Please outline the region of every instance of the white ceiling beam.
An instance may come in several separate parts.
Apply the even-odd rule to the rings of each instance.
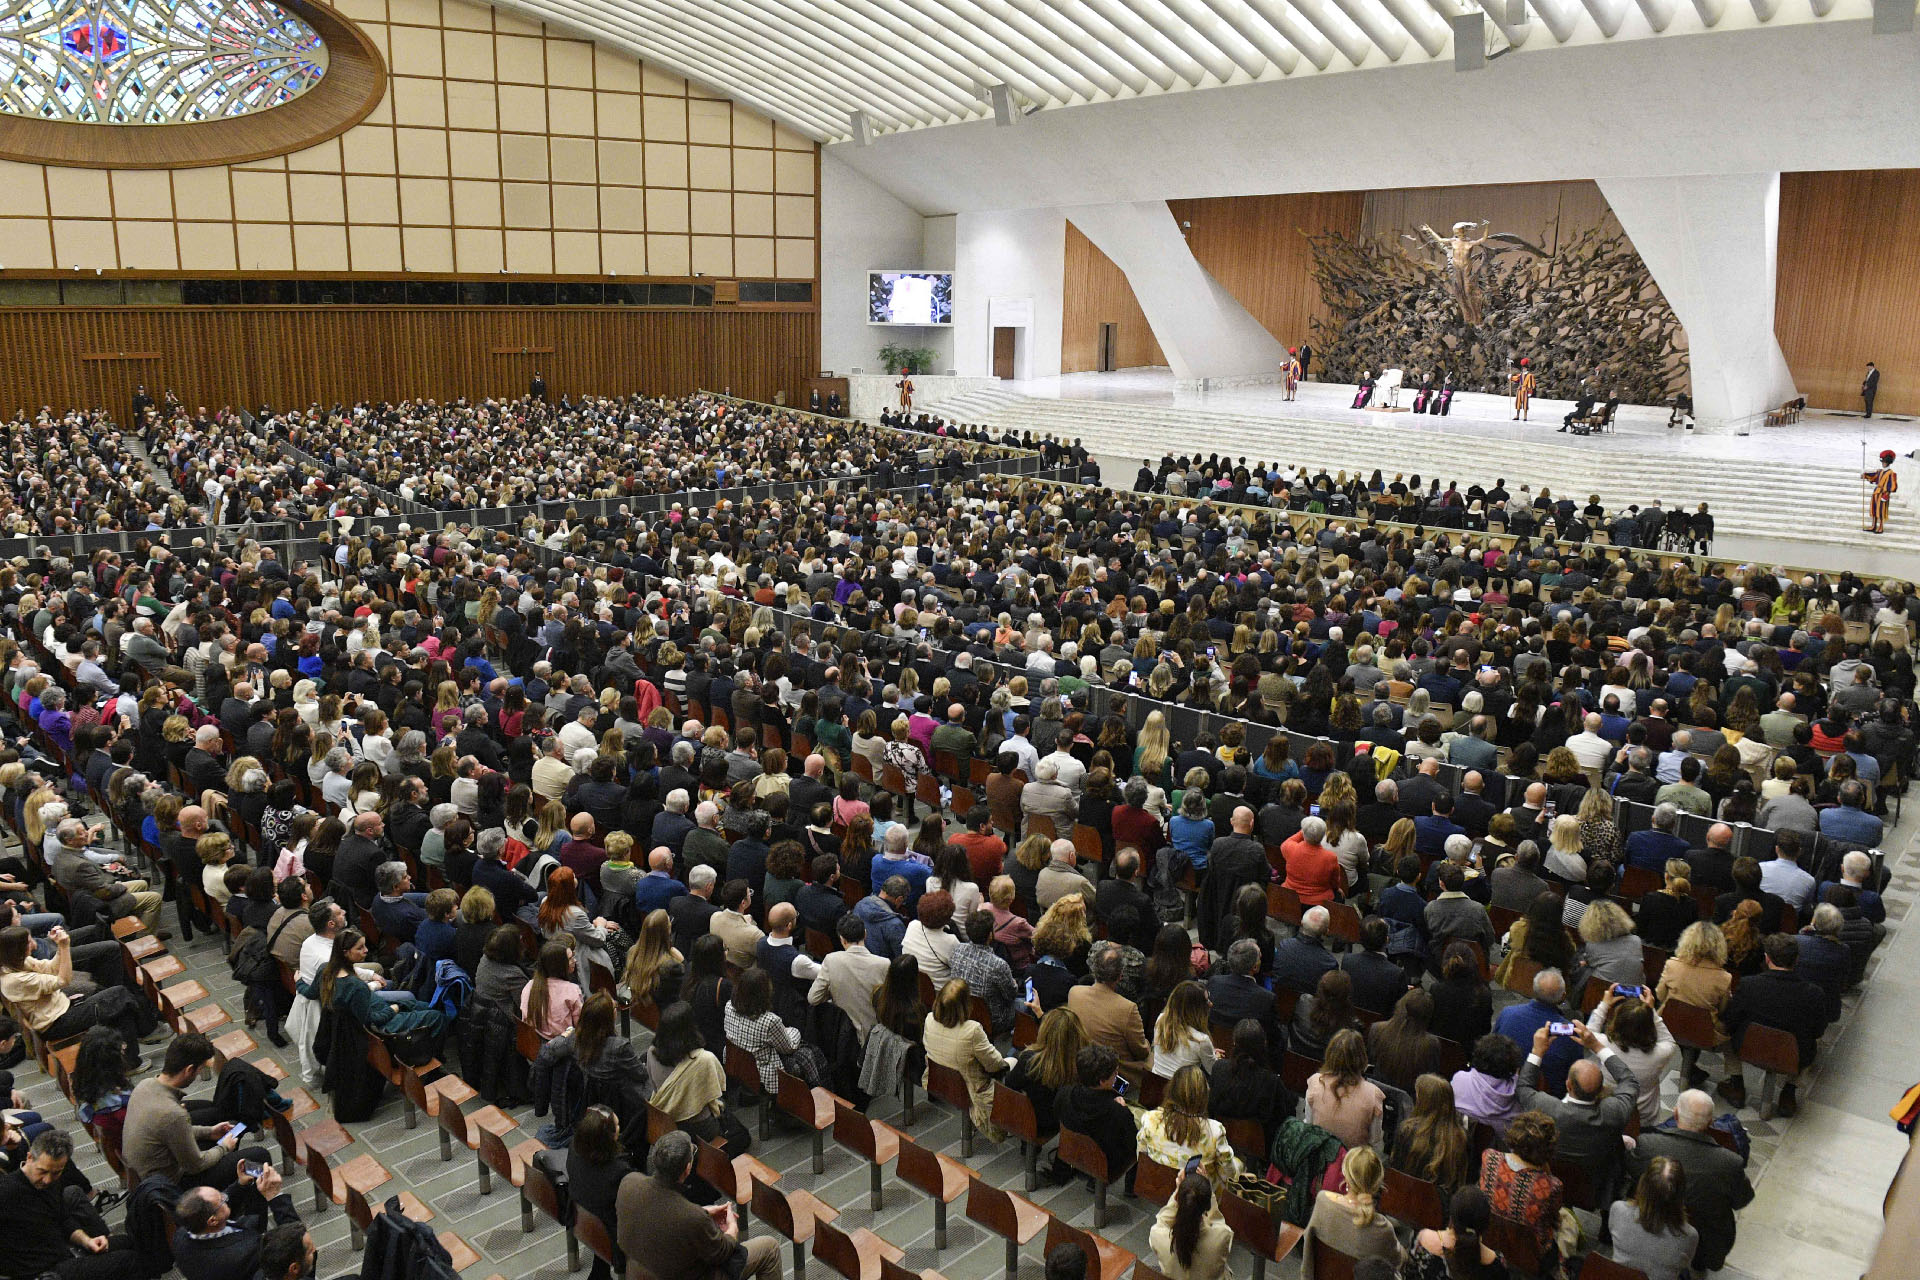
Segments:
[[[1223,22],[1218,14],[1199,0],[1160,0],[1175,16],[1203,37],[1230,60],[1251,79],[1258,79],[1266,74],[1272,63],[1261,50],[1243,37],[1233,24]]]
[[[1810,0],[1810,6],[1815,17],[1826,17],[1834,7],[1836,0]]]
[[[823,61],[852,72],[854,81],[863,78],[859,64],[849,64],[845,48],[853,40],[844,28],[837,32],[819,19],[829,11],[826,6],[789,3],[785,0],[734,0],[735,7],[719,9],[701,0],[651,0],[659,4],[670,4],[683,12],[696,7],[703,15],[724,14],[737,39],[784,51],[789,65],[811,65],[821,70]],[[872,78],[882,81],[885,89],[903,103],[937,120],[953,113],[968,101],[963,96],[951,94],[942,102],[936,88],[922,83],[919,69],[896,67],[891,75]],[[880,47],[873,51],[893,63],[901,56],[895,49]]]
[[[1392,62],[1397,62],[1405,52],[1408,34],[1388,20],[1378,0],[1334,0],[1337,6],[1374,44]]]
[[[733,53],[730,62],[752,69],[751,74],[788,76],[827,98],[819,105],[837,131],[847,110],[867,108],[870,117],[892,123],[926,124],[951,118],[948,111],[934,107],[877,76],[863,75],[843,57],[812,56],[790,44],[778,43],[772,24],[740,22],[738,10],[694,9],[688,0],[653,0],[651,11],[671,10],[671,19],[686,42],[699,46],[713,45],[716,59]]]
[[[1656,33],[1664,32],[1674,17],[1677,6],[1677,0],[1636,0],[1637,5],[1648,23],[1650,29]]]
[[[1207,70],[1177,45],[1167,39],[1135,12],[1117,0],[1079,0],[1086,6],[1164,64],[1191,87],[1198,87],[1207,76]]]
[[[1235,70],[1233,62],[1216,46],[1197,33],[1159,0],[1119,0],[1165,39],[1205,69],[1208,74],[1223,82],[1231,78]]]
[[[1098,87],[1066,66],[1057,54],[1042,52],[982,9],[970,3],[956,4],[955,0],[921,0],[932,7],[936,17],[970,29],[975,39],[990,49],[999,63],[1014,70],[1017,74],[1016,87],[1022,82],[1031,87],[1025,92],[1030,101],[1040,105],[1094,99],[1099,93]]]
[[[1724,14],[1726,0],[1692,0],[1693,5],[1703,24],[1710,29],[1717,26]]]
[[[716,48],[706,42],[685,40],[683,33],[660,21],[657,15],[643,15],[630,27],[614,27],[620,41],[642,59],[727,94],[769,117],[780,120],[819,140],[845,137],[845,121],[833,113],[829,87],[820,81],[814,85],[818,98],[801,86],[771,82],[762,72],[729,56],[727,46]],[[606,29],[604,16],[577,16],[584,7],[566,0],[548,0],[541,11],[529,11],[549,20],[558,13],[584,33]],[[871,99],[851,101],[847,109],[871,107]],[[882,113],[891,120],[892,111]]]
[[[1138,74],[1163,91],[1172,91],[1183,78],[1152,50],[1136,40],[1106,17],[1089,6],[1088,0],[1015,0],[1015,3],[1041,3],[1058,10],[1060,16],[1084,33],[1085,46],[1090,49],[1097,47],[1122,60]]]
[[[1293,0],[1292,7],[1342,53],[1353,66],[1360,66],[1374,46],[1356,26],[1326,0]]]
[[[919,88],[943,103],[947,111],[964,114],[975,106],[971,85],[976,63],[954,54],[935,42],[905,39],[899,25],[878,19],[874,15],[851,4],[795,6],[775,0],[781,11],[797,11],[804,19],[818,22],[822,39],[834,44],[851,43],[864,51],[866,57],[889,68],[896,78],[910,77]]]
[[[1779,0],[1750,0],[1751,7],[1758,21],[1765,23],[1771,20],[1778,11]]]
[[[1532,27],[1526,16],[1524,0],[1482,0],[1482,12],[1500,31],[1510,46],[1518,48],[1523,45],[1530,34]],[[1454,18],[1471,11],[1451,0],[1429,0],[1429,4],[1450,26]]]
[[[1610,39],[1618,33],[1625,18],[1628,7],[1628,0],[1582,0],[1584,7],[1600,29],[1603,35]]]
[[[900,7],[898,12],[861,0],[842,0],[839,9],[890,47],[911,46],[935,67],[916,74],[936,79],[949,98],[961,104],[957,109],[964,114],[977,111],[980,96],[974,91],[985,58],[974,46],[959,46],[944,28],[917,10]]]
[[[1030,45],[1045,48],[1068,65],[1106,98],[1117,98],[1128,92],[1142,92],[1148,82],[1116,59],[1100,59],[1096,42],[1087,39],[1085,33],[1064,22],[1058,13],[1045,6],[1022,6],[1003,0],[978,0],[980,9],[990,13]]]
[[[1382,0],[1385,8],[1420,45],[1429,57],[1439,58],[1446,48],[1450,37],[1449,25],[1438,18],[1430,8],[1422,7],[1418,0]]]
[[[1334,49],[1315,29],[1301,20],[1285,0],[1246,0],[1247,4],[1277,31],[1319,70],[1324,72],[1331,65]]]
[[[1577,17],[1571,0],[1528,0],[1529,7],[1539,14],[1557,42],[1564,43],[1574,34],[1577,26]]]
[[[1279,67],[1284,74],[1291,75],[1298,66],[1299,54],[1272,26],[1264,21],[1240,0],[1204,0],[1208,7],[1258,50],[1271,63]]]
[[[843,5],[858,7],[882,27],[894,32],[897,40],[946,51],[949,56],[944,60],[951,69],[946,79],[952,92],[973,104],[981,100],[980,84],[987,79],[1007,84],[1031,100],[1042,101],[1049,96],[1035,81],[972,37],[977,34],[963,24],[944,23],[912,0],[842,0]]]

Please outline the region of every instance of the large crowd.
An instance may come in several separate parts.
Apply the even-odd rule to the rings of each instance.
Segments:
[[[874,474],[873,487],[527,525],[526,529],[356,534],[340,574],[199,548],[0,566],[6,740],[0,776],[23,846],[1,867],[0,996],[42,1036],[84,1035],[104,1064],[78,1088],[91,1116],[131,1107],[120,1078],[160,1031],[95,916],[192,937],[219,907],[295,973],[294,997],[253,975],[253,1007],[344,1121],[368,1116],[383,1093],[358,1034],[447,1055],[490,1102],[563,1107],[547,1136],[587,1166],[646,1162],[598,1202],[626,1254],[664,1280],[692,1277],[683,1239],[646,1228],[689,1156],[679,1139],[648,1142],[647,1101],[692,1135],[738,1153],[752,1141],[720,1062],[737,1046],[773,1093],[783,1071],[863,1104],[948,1069],[981,1136],[1008,1141],[997,1092],[1018,1093],[1043,1140],[1064,1129],[1091,1139],[1117,1184],[1162,1169],[1180,1178],[1153,1235],[1168,1274],[1219,1279],[1227,1262],[1219,1202],[1283,1173],[1275,1209],[1334,1248],[1420,1277],[1554,1272],[1596,1246],[1657,1280],[1723,1264],[1747,1199],[1743,1133],[1713,1103],[1748,1104],[1741,1054],[1782,1033],[1805,1068],[1884,935],[1882,813],[1912,767],[1915,599],[1893,584],[1737,567],[1662,567],[1630,547],[1496,546],[1466,529],[1386,532],[1356,520],[1300,541],[1282,513],[1006,477],[920,469],[892,438],[694,400],[359,408],[283,421],[290,442],[358,481],[436,506]],[[166,1112],[172,1138],[128,1165],[173,1174],[191,1149],[223,1178],[233,1143]],[[1377,1213],[1389,1169],[1431,1185],[1444,1213],[1410,1236]],[[157,1079],[190,1083],[210,1055],[180,1036]],[[1766,861],[1735,853],[1742,822],[1774,833]],[[97,1274],[36,1256],[0,1275]],[[127,838],[119,853],[83,818],[99,808]],[[144,1139],[159,1124],[147,1101],[124,1118]],[[543,1046],[530,1065],[513,1052],[523,1022]],[[1653,806],[1647,827],[1628,831],[1625,802]],[[1063,1181],[1085,1170],[1062,1155],[1040,1172]],[[1215,717],[1175,736],[1189,709]]]

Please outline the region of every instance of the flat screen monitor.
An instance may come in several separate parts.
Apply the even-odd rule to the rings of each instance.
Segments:
[[[952,274],[944,272],[870,270],[869,275],[869,323],[878,325],[947,326],[952,324]]]

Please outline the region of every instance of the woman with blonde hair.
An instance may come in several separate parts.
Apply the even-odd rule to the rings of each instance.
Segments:
[[[1385,1167],[1378,1153],[1371,1146],[1355,1145],[1346,1152],[1341,1169],[1346,1188],[1344,1194],[1320,1190],[1306,1228],[1302,1252],[1302,1280],[1315,1280],[1314,1255],[1316,1241],[1323,1241],[1334,1250],[1352,1259],[1380,1258],[1397,1268],[1404,1255],[1391,1221],[1378,1213],[1378,1200],[1384,1185]]]
[[[1148,713],[1136,737],[1135,772],[1151,785],[1165,790],[1171,787],[1170,733],[1161,711],[1155,710]]]
[[[1619,904],[1609,898],[1596,898],[1581,916],[1577,929],[1582,944],[1576,956],[1575,970],[1568,983],[1569,993],[1580,990],[1584,980],[1607,985],[1641,986],[1646,982],[1642,942],[1635,932],[1633,920]]]
[[[1210,1073],[1218,1057],[1208,1027],[1210,1004],[1205,990],[1198,981],[1186,980],[1174,987],[1156,1021],[1152,1038],[1151,1072],[1155,1075],[1170,1079],[1185,1065],[1195,1065]]]
[[[1613,798],[1604,790],[1594,787],[1587,791],[1578,809],[1582,856],[1590,862],[1597,859],[1618,863],[1622,846],[1622,837],[1614,818]]]
[[[647,1003],[662,1008],[679,999],[685,973],[684,957],[672,945],[671,919],[665,908],[657,908],[647,914],[642,923],[638,937],[628,954],[622,981],[630,1007],[635,1009]]]
[[[224,907],[232,897],[225,881],[226,867],[234,858],[233,842],[230,836],[222,832],[210,832],[199,837],[195,846],[195,851],[203,867],[201,885],[208,899]]]
[[[972,1123],[982,1136],[995,1143],[1005,1141],[1006,1133],[992,1121],[993,1078],[1002,1075],[1010,1064],[994,1047],[984,1027],[969,1015],[971,992],[965,980],[954,977],[941,984],[924,1022],[923,1041],[928,1069],[937,1064],[958,1072],[967,1083]]]
[[[1729,998],[1734,978],[1728,967],[1729,941],[1721,927],[1707,921],[1698,921],[1682,931],[1677,947],[1663,969],[1655,991],[1657,1009],[1663,1012],[1670,1002],[1677,1001],[1709,1011],[1716,1040],[1727,1038],[1721,1018]],[[1706,1077],[1697,1069],[1698,1049],[1682,1048],[1682,1065],[1689,1087],[1696,1087]],[[1749,900],[1738,905],[1733,915],[1749,924],[1760,908]],[[1741,917],[1741,908],[1751,905],[1753,910],[1748,917]]]
[[[1076,1060],[1081,1049],[1089,1043],[1078,1015],[1062,1005],[1049,1011],[1040,1020],[1033,1044],[1019,1054],[1005,1080],[1008,1087],[1026,1094],[1034,1107],[1039,1132],[1045,1137],[1058,1128],[1055,1104],[1057,1091],[1076,1081]]]
[[[1234,1183],[1244,1168],[1227,1141],[1224,1123],[1210,1118],[1208,1075],[1197,1066],[1190,1064],[1180,1069],[1169,1084],[1160,1107],[1143,1115],[1138,1128],[1138,1149],[1140,1154],[1168,1168],[1180,1169],[1195,1157],[1217,1193]]]
[[[1543,872],[1551,879],[1573,886],[1583,885],[1587,879],[1588,863],[1582,851],[1581,822],[1575,815],[1562,813],[1556,817],[1550,829],[1549,847],[1542,865]]]

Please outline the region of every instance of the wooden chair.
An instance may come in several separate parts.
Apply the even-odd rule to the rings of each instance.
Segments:
[[[1302,920],[1304,909],[1297,893],[1283,885],[1270,883],[1267,887],[1268,916],[1298,928]]]
[[[1536,1276],[1540,1273],[1542,1261],[1539,1247],[1532,1229],[1519,1221],[1495,1213],[1492,1217],[1489,1229],[1482,1238],[1486,1245],[1498,1252],[1511,1270],[1521,1275]]]
[[[1048,1223],[1044,1251],[1049,1253],[1060,1244],[1074,1244],[1081,1248],[1087,1260],[1087,1280],[1119,1280],[1135,1263],[1135,1254],[1100,1236],[1080,1229],[1057,1217],[1051,1217]]]
[[[1287,1088],[1297,1096],[1304,1097],[1311,1077],[1319,1071],[1323,1064],[1289,1049],[1282,1052],[1281,1077]]]
[[[363,1193],[358,1188],[348,1187],[344,1207],[350,1223],[350,1246],[357,1251],[365,1248],[364,1233],[371,1225],[375,1212]],[[403,1216],[413,1221],[423,1223],[431,1221],[435,1215],[433,1209],[408,1190],[397,1194]]]
[[[759,1134],[762,1142],[769,1137],[771,1130],[771,1109],[774,1101],[764,1095],[757,1061],[752,1053],[729,1042],[725,1047],[724,1061],[727,1078],[736,1084],[741,1103],[760,1107]]]
[[[876,1212],[883,1207],[883,1166],[898,1156],[902,1135],[890,1125],[874,1121],[845,1101],[836,1098],[834,1107],[833,1130],[835,1141],[868,1163],[870,1176],[870,1208]]]
[[[779,1073],[777,1104],[781,1110],[798,1120],[811,1131],[812,1157],[812,1171],[817,1176],[825,1172],[824,1149],[824,1133],[835,1126],[836,1106],[845,1102],[823,1087],[811,1086],[782,1069]]]
[[[753,1182],[757,1180],[774,1184],[781,1180],[781,1174],[750,1154],[729,1157],[719,1148],[705,1141],[696,1141],[695,1162],[696,1174],[733,1202],[742,1215],[741,1231],[744,1236],[751,1203]]]
[[[1038,1186],[1037,1160],[1045,1139],[1038,1129],[1037,1115],[1030,1099],[1026,1094],[995,1082],[991,1118],[996,1125],[1021,1141],[1026,1191],[1033,1192]]]
[[[1551,1171],[1562,1183],[1564,1203],[1573,1208],[1595,1212],[1599,1211],[1598,1195],[1585,1167],[1576,1161],[1556,1158],[1550,1164]]]
[[[1108,1188],[1116,1178],[1124,1176],[1126,1169],[1111,1169],[1105,1152],[1094,1139],[1064,1126],[1059,1129],[1059,1157],[1063,1163],[1092,1179],[1094,1187],[1094,1226],[1096,1230],[1104,1229],[1106,1223]]]
[[[974,1169],[943,1154],[920,1145],[899,1134],[897,1173],[902,1180],[930,1196],[934,1205],[936,1250],[945,1250],[948,1239],[948,1206],[971,1188],[977,1179]],[[967,1211],[972,1216],[971,1202]]]
[[[1645,1272],[1637,1268],[1632,1268],[1596,1252],[1590,1252],[1581,1266],[1580,1280],[1648,1280]]]
[[[1446,1209],[1437,1184],[1389,1167],[1386,1172],[1378,1209],[1387,1216],[1421,1229],[1442,1230],[1446,1221]]]
[[[1072,837],[1078,860],[1099,865],[1105,858],[1104,843],[1097,829],[1087,824],[1076,823],[1073,829]]]
[[[1254,1256],[1254,1280],[1265,1280],[1268,1263],[1281,1263],[1298,1245],[1304,1229],[1289,1223],[1277,1222],[1268,1210],[1226,1190],[1219,1197],[1220,1208],[1224,1219],[1239,1243],[1244,1244]]]
[[[314,1188],[314,1210],[316,1214],[324,1211],[327,1205],[345,1206],[348,1189],[357,1190],[363,1195],[389,1181],[392,1176],[371,1154],[361,1155],[336,1168],[329,1165],[326,1157],[319,1147],[309,1146],[306,1153],[306,1168]]]
[[[1015,1051],[1031,1047],[1037,1041],[1038,1027],[1038,1019],[1021,1007],[1016,1011],[1012,1035],[1012,1045]]]
[[[1315,1280],[1353,1280],[1358,1259],[1335,1248],[1317,1235],[1312,1242],[1311,1264]]]
[[[503,1137],[518,1128],[514,1120],[497,1106],[487,1105],[470,1114],[463,1113],[458,1105],[449,1101],[438,1106],[435,1114],[439,1127],[441,1155],[443,1162],[453,1160],[453,1144],[456,1140],[469,1151],[477,1153],[479,1146],[478,1130],[488,1128]],[[483,1164],[481,1182],[485,1188],[486,1172]]]
[[[752,1185],[751,1202],[754,1213],[773,1231],[790,1242],[793,1252],[795,1280],[802,1280],[805,1273],[805,1246],[815,1239],[816,1224],[837,1220],[838,1211],[808,1191],[796,1189],[789,1195],[771,1183],[755,1180]]]
[[[1543,968],[1537,961],[1523,955],[1513,955],[1501,985],[1506,989],[1530,999],[1533,993],[1533,982]]]
[[[1005,1280],[1017,1280],[1020,1248],[1030,1242],[1052,1219],[1048,1212],[1025,1198],[993,1186],[984,1180],[975,1178],[968,1185],[966,1217],[1005,1240]]]
[[[613,1235],[606,1223],[584,1207],[574,1204],[573,1209],[574,1220],[571,1232],[569,1259],[570,1267],[577,1265],[577,1247],[572,1243],[575,1239],[610,1267],[614,1264],[616,1251]]]
[[[266,1109],[266,1119],[282,1152],[281,1172],[290,1176],[295,1165],[305,1165],[311,1151],[318,1150],[324,1156],[336,1153],[352,1142],[352,1137],[336,1120],[324,1119],[302,1130],[294,1130],[290,1114],[277,1112],[270,1108]]]
[[[1224,1122],[1229,1144],[1250,1168],[1264,1166],[1268,1158],[1265,1128],[1260,1121],[1251,1119],[1237,1119]]]
[[[939,1099],[958,1109],[962,1127],[962,1154],[965,1159],[972,1157],[975,1129],[971,1114],[971,1095],[966,1079],[957,1070],[929,1061],[926,1065],[925,1085],[929,1097]]]
[[[904,1258],[904,1250],[863,1227],[854,1229],[851,1233],[842,1231],[830,1221],[822,1219],[814,1223],[813,1255],[847,1280],[878,1280],[883,1259],[899,1264]]]
[[[1715,1028],[1715,1019],[1711,1010],[1677,999],[1670,999],[1660,1008],[1659,1015],[1676,1041],[1684,1047],[1705,1051],[1712,1051],[1718,1048],[1721,1038]]]
[[[1137,1156],[1134,1178],[1134,1190],[1137,1197],[1163,1207],[1171,1198],[1177,1186],[1178,1171],[1161,1164],[1144,1155]]]
[[[578,1270],[580,1263],[577,1236],[567,1228],[557,1188],[539,1165],[530,1162],[525,1169],[522,1196],[545,1216],[563,1228],[563,1234],[566,1238],[570,1270]],[[531,1229],[523,1219],[523,1230]]]
[[[510,1149],[501,1135],[490,1129],[481,1129],[479,1135],[480,1140],[477,1156],[481,1172],[480,1183],[482,1195],[491,1194],[491,1174],[497,1174],[518,1192],[524,1187],[527,1166],[531,1164],[533,1156],[545,1148],[537,1138],[530,1137]],[[523,1192],[520,1197],[523,1234],[532,1230],[532,1206]]]
[[[1763,1119],[1770,1119],[1774,1113],[1775,1099],[1782,1077],[1790,1084],[1796,1079],[1801,1068],[1798,1040],[1791,1033],[1757,1023],[1748,1025],[1741,1039],[1738,1054],[1743,1064],[1760,1068],[1765,1074],[1758,1111]]]

